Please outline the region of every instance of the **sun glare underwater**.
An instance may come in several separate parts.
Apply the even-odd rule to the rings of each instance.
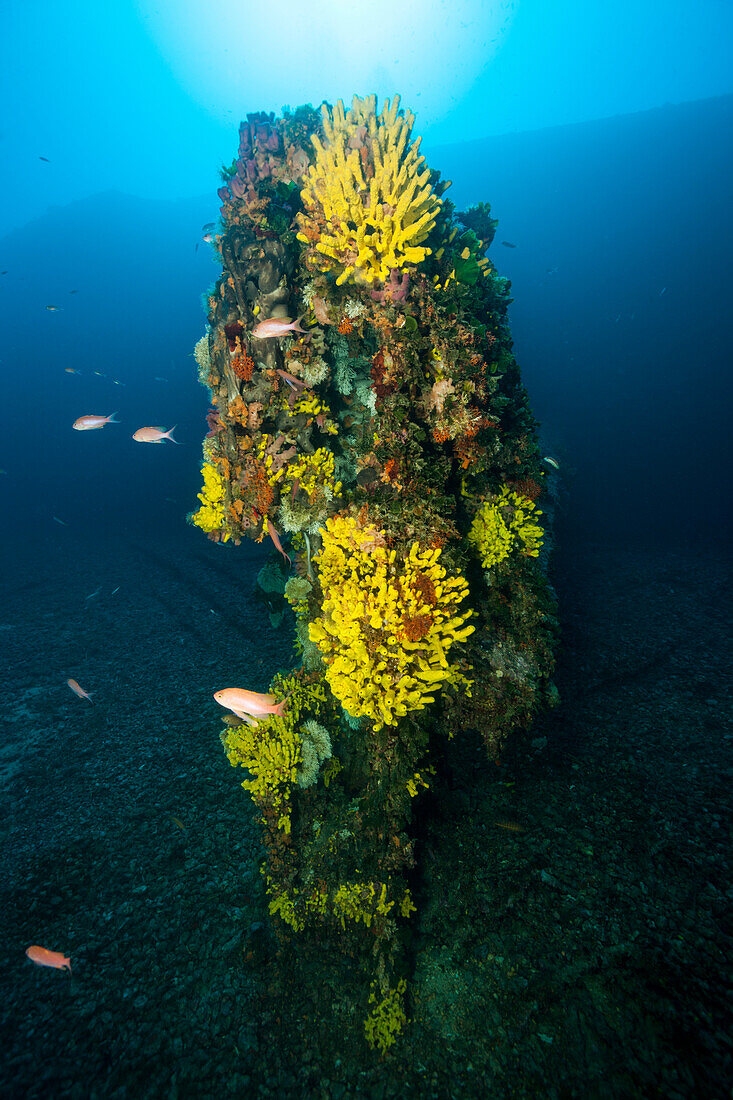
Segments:
[[[730,712],[730,279],[733,106],[729,59],[733,11],[718,0],[590,7],[579,1],[280,3],[30,1],[0,15],[3,156],[0,257],[3,556],[2,818],[0,1078],[4,1097],[360,1098],[724,1097],[729,1087]]]

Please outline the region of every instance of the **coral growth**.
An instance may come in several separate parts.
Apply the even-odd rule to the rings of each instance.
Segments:
[[[406,990],[406,981],[401,979],[395,988],[389,989],[381,996],[376,982],[370,994],[369,1001],[373,1006],[364,1024],[365,1036],[371,1048],[378,1048],[383,1055],[393,1046],[399,1033],[403,1030],[407,1022],[404,1006],[404,997]]]
[[[310,626],[310,637],[318,646],[328,665],[326,676],[333,693],[352,717],[367,716],[377,730],[386,725],[394,725],[409,712],[418,712],[433,702],[437,693],[450,684],[466,684],[466,678],[458,666],[447,661],[451,648],[474,632],[474,626],[467,624],[472,613],[458,607],[468,596],[468,586],[461,574],[450,575],[439,562],[440,549],[423,549],[413,542],[402,559],[386,547],[385,532],[346,515],[327,520],[322,550],[315,559],[324,595],[322,613]]]
[[[244,723],[222,734],[222,741],[231,765],[245,767],[253,777],[243,782],[242,786],[251,793],[254,800],[264,809],[276,815],[277,827],[290,832],[290,811],[289,792],[298,779],[298,768],[301,762],[301,741],[293,727],[292,722],[272,717],[266,722],[257,722],[254,727]]]
[[[505,560],[516,547],[527,557],[538,557],[542,543],[543,529],[533,520],[542,513],[531,500],[505,487],[496,497],[486,501],[477,513],[468,534],[468,540],[478,552],[483,568],[489,569]]]
[[[218,470],[211,464],[205,463],[202,468],[204,482],[203,491],[197,495],[202,505],[196,512],[191,515],[191,522],[209,535],[218,535],[222,541],[227,541],[231,535],[226,529],[227,518],[226,513],[226,488],[222,477]]]
[[[301,750],[301,764],[298,774],[298,783],[301,788],[312,786],[316,781],[323,763],[332,757],[332,750],[330,734],[324,726],[312,719],[308,719],[301,728],[302,743]]]
[[[332,113],[325,104],[322,109],[325,143],[315,134],[312,139],[317,159],[309,170],[301,196],[305,210],[299,217],[298,239],[312,247],[310,261],[315,270],[334,272],[338,286],[348,281],[372,285],[389,279],[392,270],[420,263],[431,250],[424,243],[435,223],[441,202],[430,183],[430,173],[418,151],[420,140],[410,141],[414,115],[399,111],[399,95],[387,100],[379,116],[376,112],[376,95],[364,99],[354,96],[348,113],[339,99]]]
[[[249,354],[238,350],[231,358],[232,369],[235,375],[242,381],[247,382],[251,380],[254,367],[254,361]]]
[[[396,269],[391,270],[389,280],[381,291],[371,290],[370,295],[373,300],[381,303],[390,302],[396,304],[406,302],[409,291],[409,275],[406,271],[400,278],[400,272]]]

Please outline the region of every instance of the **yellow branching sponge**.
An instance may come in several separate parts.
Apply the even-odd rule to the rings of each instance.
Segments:
[[[318,423],[322,432],[332,435],[338,434],[338,428],[331,416],[331,408],[317,395],[309,392],[304,394],[296,400],[292,408],[288,405],[287,400],[283,401],[282,412],[288,414],[292,419],[304,416],[309,417],[306,423],[307,427],[318,418]]]
[[[378,1047],[381,1053],[385,1054],[394,1043],[398,1034],[402,1031],[407,1021],[403,1003],[406,986],[405,979],[400,979],[395,989],[388,989],[384,996],[378,1001],[378,989],[375,984],[370,994],[369,1003],[374,1006],[365,1022],[365,1034],[371,1049]]]
[[[277,827],[290,833],[290,794],[298,778],[298,769],[301,763],[301,749],[302,741],[291,721],[271,717],[253,726],[245,724],[233,728],[221,736],[229,760],[232,765],[245,767],[251,774],[252,778],[243,782],[242,786],[251,793],[255,802],[264,809],[269,809],[277,818]]]
[[[340,883],[332,893],[322,886],[312,886],[307,889],[292,888],[288,891],[281,888],[269,875],[266,880],[269,913],[277,915],[295,931],[302,931],[308,921],[315,918],[321,920],[332,917],[344,932],[349,926],[362,924],[368,928],[377,922],[395,918],[397,913],[406,920],[416,911],[409,889],[405,888],[402,899],[397,905],[394,899],[390,900],[387,884],[379,881],[356,881]]]
[[[470,683],[457,666],[449,664],[448,655],[454,643],[463,642],[475,629],[466,623],[473,613],[458,608],[469,592],[466,580],[459,574],[450,577],[439,561],[441,549],[422,549],[414,542],[404,557],[386,547],[385,533],[348,515],[328,519],[321,550],[315,559],[324,596],[321,616],[309,625],[309,639],[316,644],[327,663],[326,678],[333,693],[352,717],[366,716],[373,722],[375,731],[398,723],[407,713],[424,709],[441,689],[450,684],[461,684],[469,691]]]
[[[387,884],[370,882],[366,883],[348,882],[339,885],[333,899],[333,912],[344,930],[348,921],[363,922],[367,928],[371,925],[374,914],[387,916],[394,905],[394,901],[387,901]]]
[[[365,99],[355,96],[347,114],[340,99],[331,112],[325,103],[322,108],[325,145],[316,134],[312,137],[317,159],[310,169],[301,196],[306,210],[298,216],[299,228],[298,239],[314,247],[310,258],[316,270],[333,272],[339,285],[349,281],[366,286],[389,279],[391,270],[420,263],[430,251],[423,243],[434,226],[442,203],[430,182],[430,172],[419,152],[420,139],[409,141],[415,117],[409,112],[399,113],[399,95],[386,102],[380,114],[376,115],[376,95]]]
[[[326,492],[328,499],[332,500],[340,494],[342,486],[334,477],[334,453],[326,448],[318,448],[314,453],[299,455],[283,468],[283,492],[290,492],[297,482],[299,487],[313,498],[319,489]]]
[[[483,503],[475,517],[468,535],[468,540],[478,552],[483,568],[489,569],[506,559],[516,547],[524,556],[537,557],[543,542],[543,530],[534,520],[542,513],[531,500],[505,487],[497,496]]]
[[[225,531],[226,521],[225,490],[224,482],[216,467],[209,463],[204,463],[202,470],[204,483],[202,492],[198,494],[198,499],[202,502],[202,506],[190,516],[190,522],[208,534],[220,532],[222,541],[227,541],[230,537],[229,532]]]
[[[302,729],[306,714],[319,717],[326,701],[326,688],[322,680],[312,683],[304,682],[295,674],[283,678],[279,673],[273,681],[271,688],[277,698],[287,697],[287,704],[281,717],[271,716],[257,722],[256,727],[245,724],[230,728],[220,736],[231,765],[245,767],[252,776],[241,785],[252,794],[253,799],[280,830],[287,834],[291,829],[290,811],[292,790],[297,785],[303,761],[302,750],[303,740]]]

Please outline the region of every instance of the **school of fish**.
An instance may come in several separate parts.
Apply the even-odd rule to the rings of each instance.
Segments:
[[[282,717],[289,698],[277,702],[275,695],[258,693],[241,688],[225,688],[214,693],[214,700],[242,720],[253,726],[272,716]],[[301,317],[294,321],[287,318],[272,318],[258,322],[251,335],[257,339],[280,338],[292,332],[305,332],[300,326]],[[38,966],[71,971],[70,957],[38,945],[31,945],[26,950],[25,955]],[[145,443],[179,442],[173,438],[174,427],[167,430],[161,427],[144,426],[138,429],[132,435],[133,441]],[[86,414],[76,419],[71,427],[78,431],[99,430],[111,423],[119,423],[116,412],[109,415]],[[77,697],[92,703],[92,694],[81,687],[75,679],[69,677],[65,683]],[[278,533],[266,520],[267,531],[275,547],[291,567],[291,560],[282,547]],[[288,386],[295,391],[308,388],[303,382],[282,369],[279,373]],[[213,238],[214,223],[207,223],[203,228],[203,241],[210,242]],[[179,818],[170,815],[172,822],[185,833],[186,828]],[[51,304],[45,308],[50,312],[56,312],[61,308]],[[65,368],[66,373],[78,374],[82,373],[72,368]],[[100,593],[98,589],[85,599],[91,599]],[[65,522],[54,516],[54,520],[65,527]]]

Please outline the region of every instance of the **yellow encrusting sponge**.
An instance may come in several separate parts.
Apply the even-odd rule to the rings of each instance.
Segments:
[[[440,548],[421,549],[419,543],[412,543],[406,555],[400,557],[386,546],[385,533],[348,515],[328,519],[321,550],[315,559],[324,596],[321,616],[309,625],[309,638],[317,645],[327,664],[326,678],[334,695],[352,717],[368,717],[376,730],[395,724],[409,712],[424,710],[446,685],[463,685],[470,695],[470,683],[461,670],[447,659],[452,647],[475,631],[467,622],[474,612],[458,608],[468,594],[468,584],[460,573],[450,576],[440,562]]]
[[[467,540],[478,552],[483,568],[490,569],[507,558],[517,547],[524,556],[538,557],[543,540],[543,529],[534,521],[542,513],[531,500],[511,490],[505,486],[497,496],[484,502],[474,518]]]
[[[223,478],[215,466],[209,463],[204,463],[202,470],[204,482],[202,492],[198,494],[198,498],[201,502],[201,507],[190,516],[190,522],[197,526],[207,534],[220,533],[222,541],[227,541],[230,537],[229,532],[225,530],[226,522],[226,492]]]

